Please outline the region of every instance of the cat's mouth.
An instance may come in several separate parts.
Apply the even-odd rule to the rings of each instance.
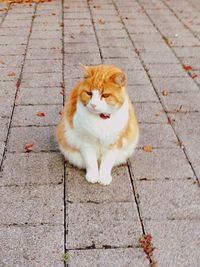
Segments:
[[[100,118],[105,119],[109,119],[110,118],[110,114],[102,113],[99,114]]]

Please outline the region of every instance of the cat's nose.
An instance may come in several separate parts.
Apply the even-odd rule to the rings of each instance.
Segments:
[[[91,104],[92,108],[95,109],[97,105],[95,104]]]

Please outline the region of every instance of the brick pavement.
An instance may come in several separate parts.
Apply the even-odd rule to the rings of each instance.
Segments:
[[[102,267],[144,267],[151,266],[138,242],[142,234],[151,233],[155,247],[154,256],[158,267],[200,267],[200,197],[199,193],[200,165],[199,139],[200,127],[200,4],[198,0],[100,0],[56,0],[49,3],[16,6],[0,12],[0,158],[1,162],[0,185],[0,266],[11,267],[37,266]],[[113,170],[113,183],[106,187],[88,184],[84,178],[84,172],[64,163],[63,159],[58,150],[54,134],[64,99],[82,75],[78,63],[89,64],[109,63],[118,65],[127,73],[129,94],[134,103],[141,130],[141,136],[136,153],[128,162],[127,166],[121,166]],[[24,147],[25,143],[33,143],[33,152],[25,153]],[[142,149],[148,144],[154,148],[150,154]],[[70,256],[70,261],[66,263],[62,258],[64,253]],[[45,117],[38,117],[37,112],[45,112]],[[188,70],[182,65],[190,65],[193,70]],[[0,9],[6,8],[5,4],[0,4]],[[167,95],[163,95],[163,90],[167,91]],[[65,85],[64,96],[62,83]]]

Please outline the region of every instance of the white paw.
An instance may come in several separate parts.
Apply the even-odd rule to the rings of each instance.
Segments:
[[[112,176],[110,175],[102,175],[104,176],[99,176],[98,183],[104,185],[109,185],[110,184],[112,180]]]
[[[86,176],[86,180],[90,183],[97,183],[98,181],[98,172],[96,171],[90,170],[92,171],[87,171]]]

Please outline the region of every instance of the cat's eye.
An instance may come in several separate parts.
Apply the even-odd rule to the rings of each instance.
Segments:
[[[111,95],[109,94],[102,94],[103,99],[104,98],[107,98]]]
[[[92,92],[90,91],[86,91],[87,95],[92,96]]]

